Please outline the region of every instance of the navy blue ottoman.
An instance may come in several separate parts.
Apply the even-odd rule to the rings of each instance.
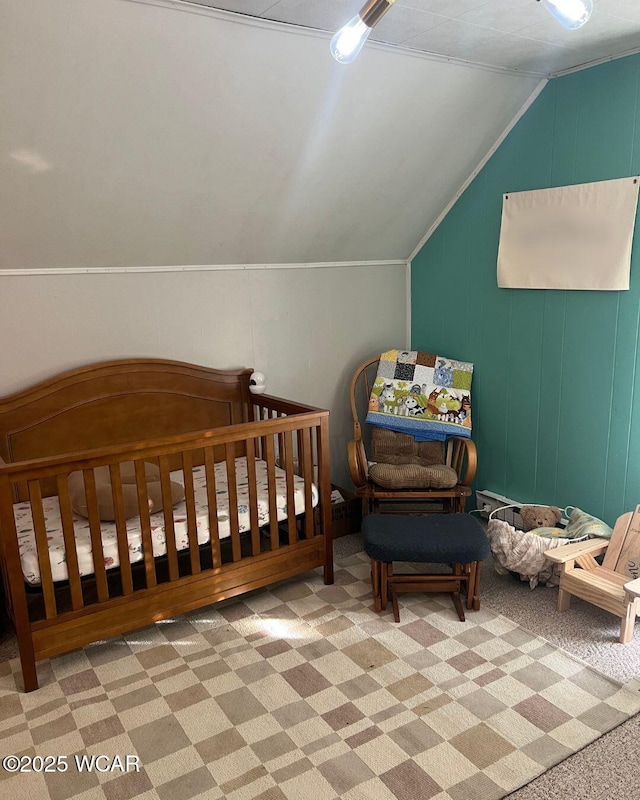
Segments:
[[[472,516],[463,513],[422,515],[372,514],[365,517],[362,526],[365,550],[373,562],[371,572],[375,611],[386,610],[387,596],[391,596],[395,621],[400,622],[397,594],[401,592],[450,592],[460,621],[465,619],[460,596],[461,589],[466,592],[466,607],[477,611],[480,606],[479,591],[481,563],[490,553],[487,536],[478,521]],[[393,573],[393,561],[447,564],[452,568],[450,573]]]

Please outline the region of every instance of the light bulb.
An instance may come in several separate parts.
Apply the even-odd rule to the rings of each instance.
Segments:
[[[349,64],[357,57],[372,29],[396,0],[367,0],[360,12],[336,33],[330,42],[330,52],[339,63]]]
[[[582,27],[590,18],[593,10],[593,0],[541,0],[542,4],[552,16],[566,28],[572,30]]]
[[[339,63],[348,64],[352,62],[358,55],[369,35],[372,29],[364,23],[360,16],[356,15],[333,36],[330,45],[330,51],[333,56]]]

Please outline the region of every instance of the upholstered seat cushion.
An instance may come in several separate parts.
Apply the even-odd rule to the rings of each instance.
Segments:
[[[369,469],[369,476],[372,481],[382,488],[393,490],[410,489],[450,489],[458,483],[458,475],[452,468],[445,466],[444,443],[439,441],[416,442],[413,436],[378,427],[371,427],[371,454],[373,463]]]
[[[382,488],[393,489],[423,489],[427,488],[446,489],[454,487],[458,482],[458,476],[455,470],[443,464],[438,464],[427,466],[423,466],[416,464],[403,464],[399,465],[382,463],[378,463],[369,466],[369,476],[371,480]]]
[[[365,517],[362,526],[365,551],[374,560],[385,562],[401,561],[423,563],[468,563],[484,560],[490,553],[489,543],[486,534],[476,519],[468,514],[430,514],[421,516],[372,514]]]
[[[423,466],[440,465],[445,463],[444,443],[440,441],[417,442],[413,436],[384,428],[371,425],[371,462],[399,465],[412,464]]]

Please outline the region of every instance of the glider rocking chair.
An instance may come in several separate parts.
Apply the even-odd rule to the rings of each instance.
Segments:
[[[379,427],[363,425],[380,358],[376,356],[360,365],[353,376],[350,389],[350,402],[353,419],[354,437],[348,444],[348,462],[356,495],[361,498],[363,516],[369,513],[425,513],[464,512],[466,499],[471,495],[471,484],[476,473],[477,458],[475,445],[470,439],[456,436],[449,437],[446,442],[438,441],[416,442],[413,436]]]

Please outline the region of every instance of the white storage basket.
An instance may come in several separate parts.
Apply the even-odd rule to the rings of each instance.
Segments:
[[[544,556],[545,551],[586,538],[574,539],[559,536],[555,537],[540,536],[517,528],[511,523],[499,518],[500,511],[505,517],[507,509],[521,509],[520,505],[513,504],[500,507],[490,514],[487,531],[496,571],[500,574],[514,573],[520,576],[521,581],[528,581],[532,590],[539,583],[556,586],[558,568]],[[515,514],[511,512],[510,519],[514,521]]]

